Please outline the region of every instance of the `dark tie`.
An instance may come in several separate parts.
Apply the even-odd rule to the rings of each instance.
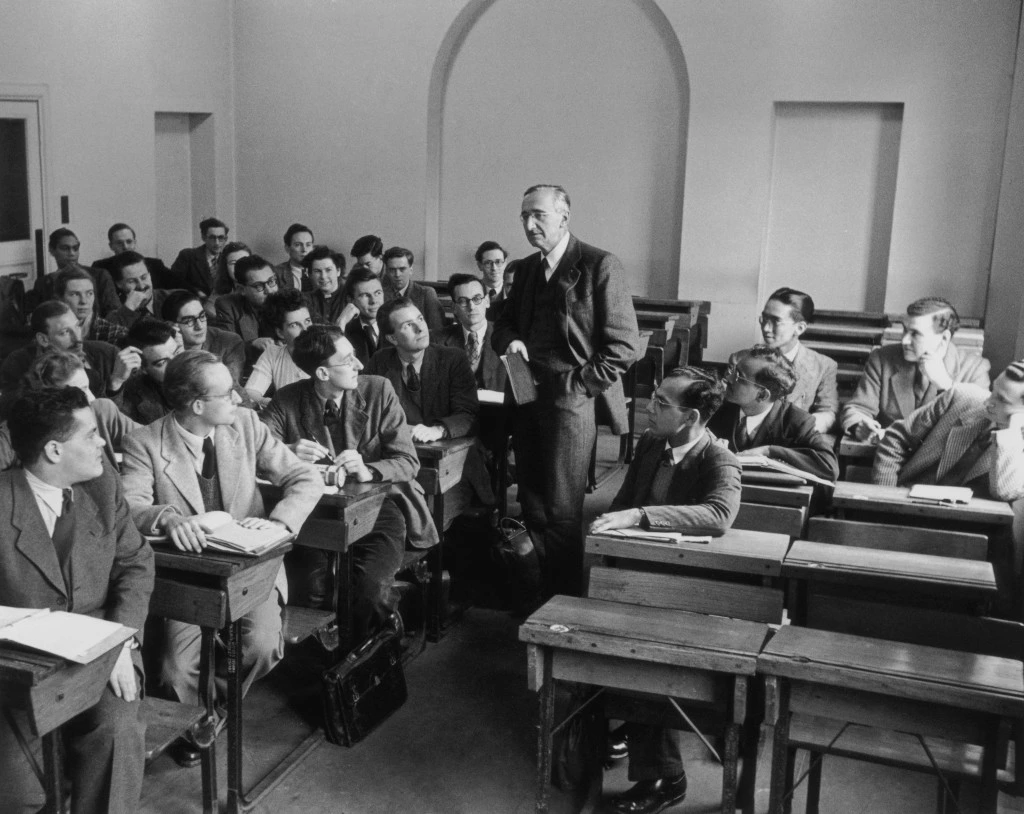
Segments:
[[[488,294],[489,300],[493,302],[497,295],[497,292],[492,288],[488,290]]]
[[[327,400],[324,411],[324,421],[325,425],[329,425],[335,423],[339,420],[340,416],[339,412],[335,403],[333,400]]]
[[[216,460],[213,439],[207,435],[203,442],[203,452],[202,477],[207,480],[213,478],[216,468]]]
[[[418,392],[420,389],[420,378],[413,365],[407,365],[405,385],[408,390],[412,392]]]
[[[364,323],[363,326],[364,333],[366,337],[368,348],[371,355],[377,348],[377,342],[375,334],[372,327],[368,324]]]
[[[467,354],[469,358],[470,366],[475,373],[480,363],[481,352],[477,334],[471,330],[468,336],[466,347]]]
[[[660,460],[660,464],[663,466],[673,466],[673,451],[671,448],[667,448],[661,453]]]
[[[63,571],[70,555],[74,538],[75,522],[73,502],[71,489],[64,489],[61,515],[57,519],[53,529],[52,538],[57,557]]]
[[[750,438],[747,429],[746,417],[741,414],[735,433],[736,445],[738,451],[742,451],[748,446]]]

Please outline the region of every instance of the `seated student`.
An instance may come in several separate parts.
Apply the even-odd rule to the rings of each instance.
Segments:
[[[391,586],[395,574],[401,567],[406,539],[415,548],[429,548],[439,540],[421,488],[415,478],[419,463],[403,411],[391,383],[377,376],[358,376],[361,366],[351,346],[338,327],[316,325],[303,332],[295,341],[292,355],[310,378],[279,389],[261,417],[275,437],[287,443],[300,459],[310,462],[332,462],[343,465],[347,481],[390,481],[393,485],[371,532],[352,547],[354,570],[353,598],[354,632],[360,642],[377,630],[393,609]],[[304,550],[297,555],[296,569],[305,571],[301,577],[309,605],[320,606],[326,602],[327,555],[320,551]],[[295,585],[297,575],[290,564],[289,572]]]
[[[282,343],[270,346],[259,356],[245,385],[248,396],[256,405],[263,406],[270,400],[265,395],[271,386],[277,389],[307,378],[307,374],[296,366],[292,358],[292,349],[296,338],[313,323],[304,296],[296,289],[270,294],[263,308],[263,317],[266,324],[274,330],[277,339]]]
[[[236,333],[251,348],[261,351],[274,344],[273,333],[263,320],[263,307],[269,295],[277,292],[277,279],[270,264],[257,254],[240,258],[235,265],[236,292],[217,297],[215,306],[216,312],[213,322],[213,326]]]
[[[318,246],[305,256],[304,263],[312,288],[304,296],[314,322],[318,324],[335,324],[342,328],[357,312],[355,306],[347,300],[343,289],[346,264],[345,257],[325,246]]]
[[[236,286],[236,280],[234,270],[238,260],[253,254],[248,245],[240,241],[233,241],[225,244],[218,258],[214,281],[215,291],[217,295],[227,294],[233,292]]]
[[[34,343],[11,352],[0,365],[0,418],[6,417],[14,394],[22,377],[29,368],[37,355],[51,348],[72,352],[83,360],[93,393],[99,396],[117,396],[130,376],[141,364],[141,357],[137,349],[128,346],[121,350],[106,342],[83,340],[77,317],[65,303],[52,300],[40,304],[33,311],[30,322],[34,335]]]
[[[127,333],[127,327],[97,315],[95,308],[95,282],[92,276],[82,268],[72,266],[54,274],[53,287],[54,297],[70,306],[78,321],[83,340],[108,342],[112,344],[119,344]]]
[[[118,308],[119,303],[113,283],[106,270],[83,266],[79,262],[80,243],[74,232],[62,226],[50,234],[48,244],[49,252],[56,262],[58,271],[73,268],[84,270],[92,276],[95,282],[96,300],[96,314],[105,317]],[[53,287],[55,273],[48,273],[38,277],[33,289],[33,302],[41,302],[55,298]]]
[[[375,273],[364,267],[355,267],[348,276],[345,287],[346,298],[358,310],[358,318],[351,318],[344,327],[345,336],[350,341],[361,364],[365,368],[371,358],[383,345],[380,335],[379,324],[376,317],[384,301],[384,296],[381,280]]]
[[[143,256],[133,251],[125,251],[114,257],[108,267],[121,301],[120,307],[109,316],[112,321],[129,328],[141,319],[148,317],[160,318],[163,304],[172,291],[155,288],[147,265]]]
[[[808,413],[785,399],[797,383],[794,367],[777,349],[759,345],[734,355],[735,362],[727,377],[726,402],[708,423],[708,428],[724,441],[733,452],[760,455],[783,462],[824,479],[835,481],[839,475],[838,461],[830,441],[816,430],[814,420]]]
[[[827,433],[835,426],[839,407],[837,381],[837,364],[834,360],[803,345],[799,340],[814,316],[814,302],[808,294],[789,288],[780,288],[770,295],[759,318],[764,345],[778,349],[793,365],[797,378],[796,387],[785,399],[811,414],[818,432]]]
[[[383,254],[384,270],[382,277],[386,302],[396,299],[407,298],[421,311],[430,330],[439,330],[445,326],[444,313],[436,293],[431,287],[420,284],[412,279],[414,256],[412,252],[407,249],[399,247],[391,247]]]
[[[145,725],[139,718],[142,676],[138,647],[146,620],[154,578],[153,553],[133,525],[118,476],[105,462],[95,417],[83,392],[75,386],[28,391],[17,400],[10,424],[12,444],[23,466],[0,474],[0,535],[8,544],[0,545],[0,605],[73,611],[119,623],[138,631],[118,655],[99,701],[61,727],[65,748],[65,770],[70,781],[74,812],[98,813],[139,811],[145,755]],[[0,812],[40,810],[45,796],[26,750],[40,766],[42,742],[31,733],[23,712],[6,708],[0,718]]]
[[[508,255],[501,245],[494,241],[484,241],[477,249],[474,255],[474,259],[481,274],[483,285],[488,298],[487,319],[492,321],[496,318],[508,295],[505,285],[505,271]]]
[[[285,445],[272,437],[253,411],[239,408],[239,399],[230,372],[215,356],[204,351],[185,351],[168,364],[162,387],[173,412],[127,437],[123,465],[125,494],[137,528],[145,534],[165,534],[178,550],[200,552],[207,543],[197,515],[214,510],[224,510],[249,528],[264,528],[277,524],[297,533],[323,492],[323,479],[314,467],[297,459]],[[243,692],[273,668],[283,655],[281,608],[287,598],[283,567],[267,601],[243,617],[241,639]],[[166,644],[160,668],[161,683],[180,701],[198,705],[200,628],[171,620],[165,622]],[[256,479],[257,473],[283,488],[283,496],[267,517]],[[199,755],[179,746],[177,757],[191,766]],[[223,700],[226,687],[219,680],[218,693]]]
[[[121,399],[121,408],[129,418],[141,425],[148,425],[170,412],[172,408],[164,393],[163,383],[168,363],[182,351],[174,331],[166,322],[150,319],[145,319],[135,324],[130,331],[128,341],[138,348],[142,358],[140,370],[126,383]]]
[[[284,235],[284,245],[289,258],[273,267],[278,279],[278,289],[283,290],[298,290],[304,293],[312,291],[314,287],[308,271],[308,266],[303,262],[305,258],[315,247],[313,231],[301,223],[294,223],[289,226]]]
[[[137,252],[137,242],[135,230],[128,224],[120,222],[112,225],[107,231],[108,245],[114,255],[94,262],[93,268],[102,269],[112,274],[111,266],[115,258],[119,255],[126,252]],[[182,287],[184,281],[176,277],[159,258],[144,257],[144,262],[148,270],[154,286],[159,289],[169,290]]]
[[[82,361],[78,356],[64,351],[49,350],[35,358],[32,365],[22,380],[19,392],[34,391],[50,388],[76,387],[84,392],[95,415],[99,434],[105,443],[105,451],[110,464],[117,469],[116,453],[122,452],[125,435],[141,426],[122,412],[116,403],[106,398],[96,398],[89,388],[89,381]],[[0,470],[7,469],[17,462],[10,439],[9,427],[6,422],[0,425]]]
[[[181,290],[170,293],[164,301],[161,311],[162,319],[177,326],[184,350],[206,350],[218,357],[229,369],[236,383],[240,382],[245,364],[245,351],[243,339],[233,332],[213,327],[208,324],[208,317],[198,296],[191,292]]]
[[[844,431],[858,440],[876,443],[894,421],[907,417],[914,410],[932,401],[954,384],[968,383],[989,389],[990,363],[980,356],[965,354],[951,340],[959,326],[958,314],[952,304],[940,297],[926,297],[908,305],[901,344],[884,346],[871,352],[853,397],[843,408],[841,420]]]
[[[722,404],[724,387],[715,377],[697,368],[678,368],[667,374],[648,404],[650,427],[639,441],[621,488],[607,512],[591,523],[591,533],[635,526],[651,529],[679,531],[701,535],[721,536],[733,523],[741,502],[741,467],[734,454],[715,441],[706,424]],[[676,730],[637,724],[627,724],[629,751],[629,779],[636,784],[611,802],[616,812],[657,812],[684,799],[688,787]]]
[[[202,242],[200,246],[182,249],[171,266],[172,273],[180,279],[185,288],[197,294],[204,300],[215,292],[215,278],[218,261],[226,243],[229,230],[224,222],[214,217],[202,219],[199,226]]]
[[[384,272],[384,263],[382,257],[384,251],[382,239],[375,235],[365,235],[356,240],[351,248],[350,253],[354,260],[352,270],[361,269],[367,269],[379,278]]]
[[[1018,361],[1010,364],[994,382],[991,394],[975,385],[958,384],[890,426],[880,442],[873,466],[872,482],[888,486],[902,486],[920,483],[970,487],[978,497],[1012,502],[1024,496],[1024,363]]]
[[[478,388],[504,392],[507,375],[500,358],[490,345],[494,325],[487,320],[488,301],[482,280],[470,274],[454,274],[449,278],[448,288],[452,301],[456,323],[431,334],[431,341],[438,346],[463,348],[474,374]]]
[[[465,353],[461,349],[429,345],[429,333],[423,315],[410,300],[402,298],[386,303],[377,314],[380,328],[390,346],[376,353],[365,370],[366,374],[383,376],[389,380],[397,393],[415,442],[422,443],[471,435],[476,432],[479,407],[476,384]],[[483,505],[492,506],[495,502],[482,450],[474,445],[465,461],[462,481],[445,496],[445,528],[469,505],[474,491]]]

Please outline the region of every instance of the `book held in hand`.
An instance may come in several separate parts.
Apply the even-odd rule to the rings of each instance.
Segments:
[[[31,609],[0,606],[0,643],[9,643],[56,656],[81,664],[86,664],[131,638],[137,631],[117,623],[81,614],[61,611],[52,611],[47,608]]]
[[[973,492],[970,488],[933,485],[917,484],[910,489],[909,496],[912,501],[940,505],[968,505],[973,497]]]
[[[509,353],[500,357],[506,369],[513,396],[517,405],[523,405],[536,401],[538,395],[535,381],[528,362],[518,353]]]

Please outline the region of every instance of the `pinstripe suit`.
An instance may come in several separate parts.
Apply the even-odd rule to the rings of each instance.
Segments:
[[[956,385],[933,401],[915,410],[906,418],[891,425],[880,443],[875,459],[872,477],[874,483],[891,486],[912,484],[923,479],[939,481],[955,466],[980,434],[988,432],[992,426],[984,408],[989,392],[973,385]],[[993,499],[1011,501],[1024,497],[1024,439],[1019,432],[1007,429],[994,432],[992,445],[970,469],[959,478],[964,484],[988,473],[990,495]]]

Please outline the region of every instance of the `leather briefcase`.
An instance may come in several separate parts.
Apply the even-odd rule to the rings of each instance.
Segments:
[[[326,736],[330,743],[351,746],[361,741],[404,704],[407,698],[407,689],[401,655],[401,622],[394,613],[383,629],[347,655],[341,662],[325,671],[322,678],[322,692],[324,703],[324,723]]]

